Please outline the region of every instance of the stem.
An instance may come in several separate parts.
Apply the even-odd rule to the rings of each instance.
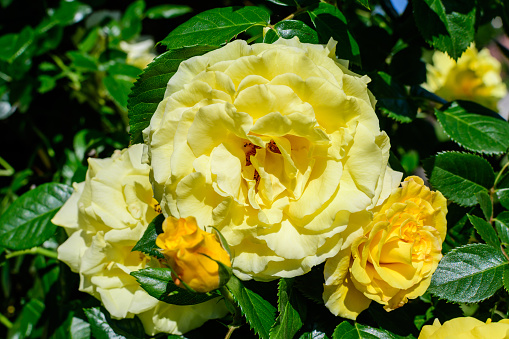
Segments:
[[[495,188],[501,176],[504,171],[509,165],[509,161],[508,161],[499,172],[495,180],[493,188],[494,186]]]
[[[0,165],[1,165],[6,169],[0,170],[0,176],[10,176],[14,174],[15,172],[14,168],[6,161],[1,157],[0,158]]]
[[[231,293],[226,287],[227,286],[222,286],[219,290],[225,301],[228,305],[227,306],[228,310],[233,308],[234,312],[233,313],[234,317],[232,322],[229,326],[228,325],[229,329],[225,337],[225,339],[229,339],[234,331],[236,329],[240,327],[242,318],[242,313],[239,307],[233,298],[232,294]],[[228,307],[229,304],[232,307]]]
[[[229,326],[229,329],[225,337],[225,339],[230,339],[231,336],[234,330],[238,328],[237,326]]]
[[[16,251],[6,254],[5,258],[7,259],[28,254],[36,254],[45,256],[49,258],[56,259],[58,259],[58,255],[57,252],[43,248],[39,247],[35,247],[27,250],[24,250]]]
[[[263,36],[263,33],[259,34],[258,34],[254,36],[253,36],[246,41],[247,45],[248,44]]]
[[[0,323],[1,323],[6,327],[9,329],[12,328],[13,324],[9,319],[2,314],[0,312]]]

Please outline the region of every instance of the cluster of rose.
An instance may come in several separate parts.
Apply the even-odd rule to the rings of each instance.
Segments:
[[[424,294],[442,256],[442,244],[446,235],[447,201],[439,191],[431,191],[417,175],[405,178],[389,166],[390,140],[380,128],[374,109],[376,100],[367,88],[368,77],[353,73],[335,56],[336,41],[331,40],[327,46],[303,43],[295,38],[268,44],[235,40],[218,49],[183,61],[168,82],[164,96],[143,133],[144,143],[135,144],[106,159],[90,159],[86,180],[74,185],[74,193],[51,221],[67,230],[69,237],[58,249],[58,257],[80,275],[80,290],[97,297],[114,318],[138,316],[149,336],[160,332],[180,334],[201,326],[206,320],[224,317],[231,308],[225,287],[229,279],[267,281],[304,275],[317,265],[325,263],[323,301],[334,315],[353,320],[374,301],[391,311]],[[430,68],[428,89],[444,97],[458,97],[448,76],[481,62],[490,63],[491,83],[472,76],[462,85],[481,93],[468,93],[469,97],[480,97],[485,105],[492,106],[505,92],[493,60],[484,51],[478,54],[473,46],[457,63],[438,51]],[[168,268],[178,288],[204,294],[219,289],[222,295],[194,305],[174,305],[158,300],[147,293],[131,273],[145,268]],[[509,329],[509,320],[485,323],[472,318],[457,318],[442,325],[438,322],[423,327],[419,338],[453,335],[463,331],[496,337]],[[153,220],[164,220],[156,242],[162,256],[157,257],[132,249],[140,240]]]

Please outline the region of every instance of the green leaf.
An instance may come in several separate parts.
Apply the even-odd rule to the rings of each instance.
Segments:
[[[404,338],[388,331],[356,323],[353,325],[346,321],[344,321],[338,325],[334,331],[332,339],[374,339],[378,338],[383,339],[393,339]]]
[[[23,54],[30,46],[33,43],[35,36],[34,30],[31,27],[27,26],[18,34],[7,34],[0,37],[0,60],[6,61],[11,63],[17,58]]]
[[[143,12],[145,8],[145,1],[140,0],[132,3],[126,10],[121,20],[120,24],[122,32],[121,33],[123,40],[131,40],[141,32],[142,26],[141,21],[143,16]]]
[[[169,49],[202,45],[212,45],[219,46],[228,42],[239,34],[254,26],[264,26],[268,25],[270,18],[269,13],[263,8],[251,6],[245,7],[234,7],[216,8],[200,13],[189,20],[172,31],[161,43]]]
[[[300,339],[329,339],[329,338],[326,334],[326,333],[316,330],[311,331],[313,332],[306,332],[302,334],[299,338]]]
[[[505,188],[503,189],[498,189],[495,193],[499,201],[502,205],[504,207],[507,209],[509,209],[509,188]]]
[[[182,48],[168,51],[155,59],[143,72],[135,83],[129,97],[128,102],[129,120],[131,139],[131,144],[143,142],[141,131],[149,125],[150,119],[157,108],[158,104],[163,99],[167,84],[170,79],[177,70],[181,62],[191,57],[204,54],[218,47],[208,46],[195,46],[197,47]]]
[[[85,53],[77,51],[71,51],[67,52],[67,54],[72,62],[72,66],[86,70],[93,71],[97,71],[98,69],[98,62],[96,59],[89,55]]]
[[[490,196],[487,191],[481,191],[477,193],[476,192],[476,197],[485,218],[485,220],[490,220],[492,216],[493,210],[493,204],[491,199]]]
[[[498,238],[497,234],[491,224],[480,218],[472,215],[467,214],[469,220],[483,240],[488,244],[496,248],[500,248],[500,242]]]
[[[151,8],[146,11],[146,16],[151,19],[168,19],[173,18],[189,13],[193,11],[191,7],[184,5],[178,5],[167,4],[163,5],[156,6]]]
[[[425,160],[423,164],[428,177],[434,188],[438,190],[448,199],[462,206],[474,206],[477,202],[476,194],[482,191],[486,191],[492,187],[494,182],[494,173],[490,164],[484,159],[478,156],[472,154],[453,152],[438,153],[434,158]]]
[[[297,0],[266,0],[275,4],[283,6],[297,6]]]
[[[503,285],[506,292],[509,292],[509,266],[505,266],[503,272]]]
[[[285,20],[277,23],[266,34],[264,38],[264,43],[272,43],[279,39],[279,38],[290,39],[296,36],[299,38],[300,42],[318,44],[318,36],[317,32],[301,21],[297,20]]]
[[[145,338],[145,332],[142,323],[138,318],[115,320],[111,319],[109,313],[104,308],[95,307],[91,308],[84,308],[83,310],[90,324],[91,331],[95,339],[124,339]]]
[[[127,111],[128,96],[131,92],[131,88],[134,84],[132,82],[121,77],[113,76],[107,76],[103,78],[103,83],[107,91],[115,102],[117,104],[124,110]]]
[[[370,10],[369,1],[370,0],[356,0],[356,2],[364,7],[369,10]]]
[[[294,279],[280,278],[278,286],[278,307],[279,315],[270,331],[270,338],[274,339],[278,338],[282,339],[289,338],[293,338],[303,325],[306,315],[305,303],[300,295],[293,289]]]
[[[140,251],[148,255],[155,257],[159,259],[164,259],[164,255],[160,251],[159,247],[157,247],[156,242],[157,236],[162,233],[162,224],[165,219],[164,214],[159,214],[151,221],[144,233],[142,237],[136,244],[131,251]]]
[[[13,202],[9,207],[5,213],[0,216],[0,246],[14,250],[21,250],[30,248],[41,244],[54,234],[56,227],[50,221],[57,211],[70,196],[74,192],[72,188],[66,185],[54,183],[46,183],[24,194]]]
[[[469,150],[481,153],[490,154],[498,154],[505,153],[509,147],[509,123],[503,120],[468,112],[457,104],[453,104],[443,112],[435,109],[435,113],[439,122],[450,138],[461,146]]]
[[[82,319],[77,317],[73,317],[71,322],[70,327],[68,334],[70,334],[70,338],[73,339],[89,339],[90,337],[91,330],[90,328],[90,324]]]
[[[408,123],[415,119],[417,112],[417,107],[409,99],[405,87],[393,79],[389,74],[382,72],[378,72],[372,75],[372,83],[370,87],[377,99],[377,104],[382,112],[398,122]]]
[[[270,330],[275,321],[276,308],[272,306],[269,302],[264,299],[259,295],[251,290],[245,287],[237,277],[232,276],[226,286],[241,309],[252,329],[263,339],[268,339],[269,337]]]
[[[56,21],[56,23],[60,25],[65,26],[71,25],[80,21],[84,19],[88,14],[92,13],[92,9],[90,6],[78,1],[61,1],[58,9],[54,11],[53,16],[52,14],[51,19]]]
[[[500,250],[485,244],[471,244],[452,250],[443,257],[432,277],[429,292],[449,301],[454,302],[474,303],[479,302],[493,295],[502,285],[502,275],[504,267],[507,266],[508,262]]]
[[[435,48],[450,55],[454,60],[458,59],[474,39],[475,29],[476,6],[474,0],[413,0],[414,12],[414,19],[419,30],[426,41]]]
[[[148,294],[157,299],[170,304],[181,305],[192,305],[201,303],[217,297],[218,293],[215,291],[207,293],[200,293],[192,292],[177,286],[173,283],[171,270],[166,268],[147,268],[131,272],[131,275],[134,276],[141,286]]]
[[[13,324],[13,325],[8,331],[7,335],[7,339],[24,338],[29,338],[34,330],[36,325],[40,318],[45,308],[44,302],[36,299],[31,299],[28,303],[23,306],[23,308]]]
[[[496,229],[502,243],[509,244],[509,211],[505,211],[496,216],[498,217],[494,218],[494,220]]]
[[[45,93],[52,90],[56,85],[56,82],[57,78],[52,76],[46,75],[40,75],[38,78],[40,85],[38,89],[39,94],[40,93]]]
[[[359,65],[361,64],[360,51],[359,47],[352,33],[350,32],[346,18],[340,10],[334,6],[327,3],[321,2],[316,6],[310,7],[314,9],[307,11],[321,39],[321,43],[327,43],[331,37],[338,41],[338,46],[336,53],[339,58],[349,60]]]

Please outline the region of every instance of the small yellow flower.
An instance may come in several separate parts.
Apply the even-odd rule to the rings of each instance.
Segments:
[[[346,318],[355,319],[360,312],[368,307],[372,300],[384,305],[387,311],[400,307],[408,301],[423,294],[429,286],[431,278],[442,256],[441,251],[446,232],[446,217],[447,209],[446,200],[441,193],[430,191],[419,177],[412,176],[405,179],[401,187],[394,190],[387,200],[373,209],[372,218],[370,212],[360,213],[350,219],[351,223],[360,224],[364,229],[364,235],[353,241],[351,249],[345,249],[335,257],[327,260],[325,267],[325,284],[323,297],[327,307],[335,314]]]
[[[177,219],[170,216],[164,220],[162,227],[164,232],[158,236],[156,242],[157,246],[161,248],[171,267],[176,274],[175,284],[180,287],[185,288],[185,284],[198,292],[207,292],[218,288],[221,284],[218,261],[231,268],[230,256],[222,246],[214,234],[208,233],[199,228],[194,217],[183,218]]]
[[[509,319],[504,319],[494,323],[489,318],[485,323],[477,319],[470,317],[461,317],[449,320],[442,325],[438,319],[435,319],[433,325],[427,325],[423,327],[418,338],[421,339],[434,339],[457,338],[483,338],[498,339],[509,338]]]
[[[438,51],[433,54],[433,65],[427,64],[427,83],[423,86],[429,90],[448,101],[457,100],[468,100],[476,102],[493,110],[497,111],[497,103],[507,92],[505,84],[502,82],[500,74],[501,70],[500,62],[491,56],[488,49],[483,49],[478,52],[474,45],[471,45],[456,62],[446,54]]]

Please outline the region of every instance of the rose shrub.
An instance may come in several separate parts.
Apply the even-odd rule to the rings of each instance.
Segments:
[[[427,64],[427,83],[423,86],[427,89],[448,101],[457,100],[469,100],[474,101],[496,111],[498,101],[506,95],[507,89],[500,76],[501,70],[501,65],[499,61],[492,56],[487,48],[478,51],[473,43],[462,55],[456,62],[445,53],[436,50],[433,55],[433,64]]]
[[[290,40],[280,39],[275,44],[249,44],[239,39],[219,49],[184,61],[168,83],[165,95],[144,132],[148,162],[152,168],[154,193],[162,208],[164,215],[179,218],[194,216],[201,228],[210,225],[218,227],[232,249],[234,273],[242,279],[268,280],[305,274],[314,266],[335,255],[344,245],[348,234],[358,230],[347,227],[350,214],[373,207],[381,193],[384,180],[390,181],[393,171],[386,171],[390,145],[387,135],[381,131],[374,109],[375,100],[367,88],[370,78],[352,73],[336,59],[334,40],[326,46],[301,43],[295,38]]]
[[[503,319],[495,323],[488,319],[485,323],[479,320],[471,317],[462,317],[449,320],[442,325],[437,318],[432,325],[426,325],[422,328],[418,339],[435,339],[458,338],[478,338],[501,339],[509,337],[509,319]]]
[[[231,267],[230,257],[215,235],[201,230],[197,224],[195,218],[191,217],[177,219],[171,216],[166,218],[162,225],[163,232],[157,237],[156,242],[157,246],[161,249],[167,259],[170,266],[177,276],[174,279],[175,284],[182,288],[187,288],[181,283],[183,282],[197,292],[208,292],[218,288],[221,282],[218,261],[227,267]]]
[[[447,202],[441,193],[430,191],[418,176],[406,177],[400,188],[395,189],[383,203],[373,209],[372,213],[362,212],[351,218],[351,222],[365,228],[364,235],[354,240],[351,249],[345,249],[335,257],[327,260],[324,271],[325,281],[323,299],[331,312],[346,318],[355,319],[360,312],[367,308],[372,300],[384,305],[387,311],[403,306],[408,300],[423,295],[429,285],[431,278],[442,256],[441,251],[447,228],[446,224]]]
[[[226,312],[224,305],[213,300],[198,305],[188,306],[169,305],[150,296],[141,288],[130,272],[147,267],[161,267],[157,260],[137,251],[131,252],[132,248],[142,236],[151,220],[157,215],[158,206],[152,196],[152,191],[148,177],[150,168],[145,164],[141,164],[142,145],[138,144],[122,151],[118,151],[109,159],[89,159],[89,168],[85,182],[75,185],[75,192],[51,221],[55,224],[64,227],[69,237],[58,249],[58,258],[70,266],[72,271],[79,273],[80,277],[79,290],[90,294],[100,300],[113,318],[128,318],[138,315],[144,326],[146,333],[150,335],[160,332],[180,334],[200,326],[209,319],[223,316]]]

